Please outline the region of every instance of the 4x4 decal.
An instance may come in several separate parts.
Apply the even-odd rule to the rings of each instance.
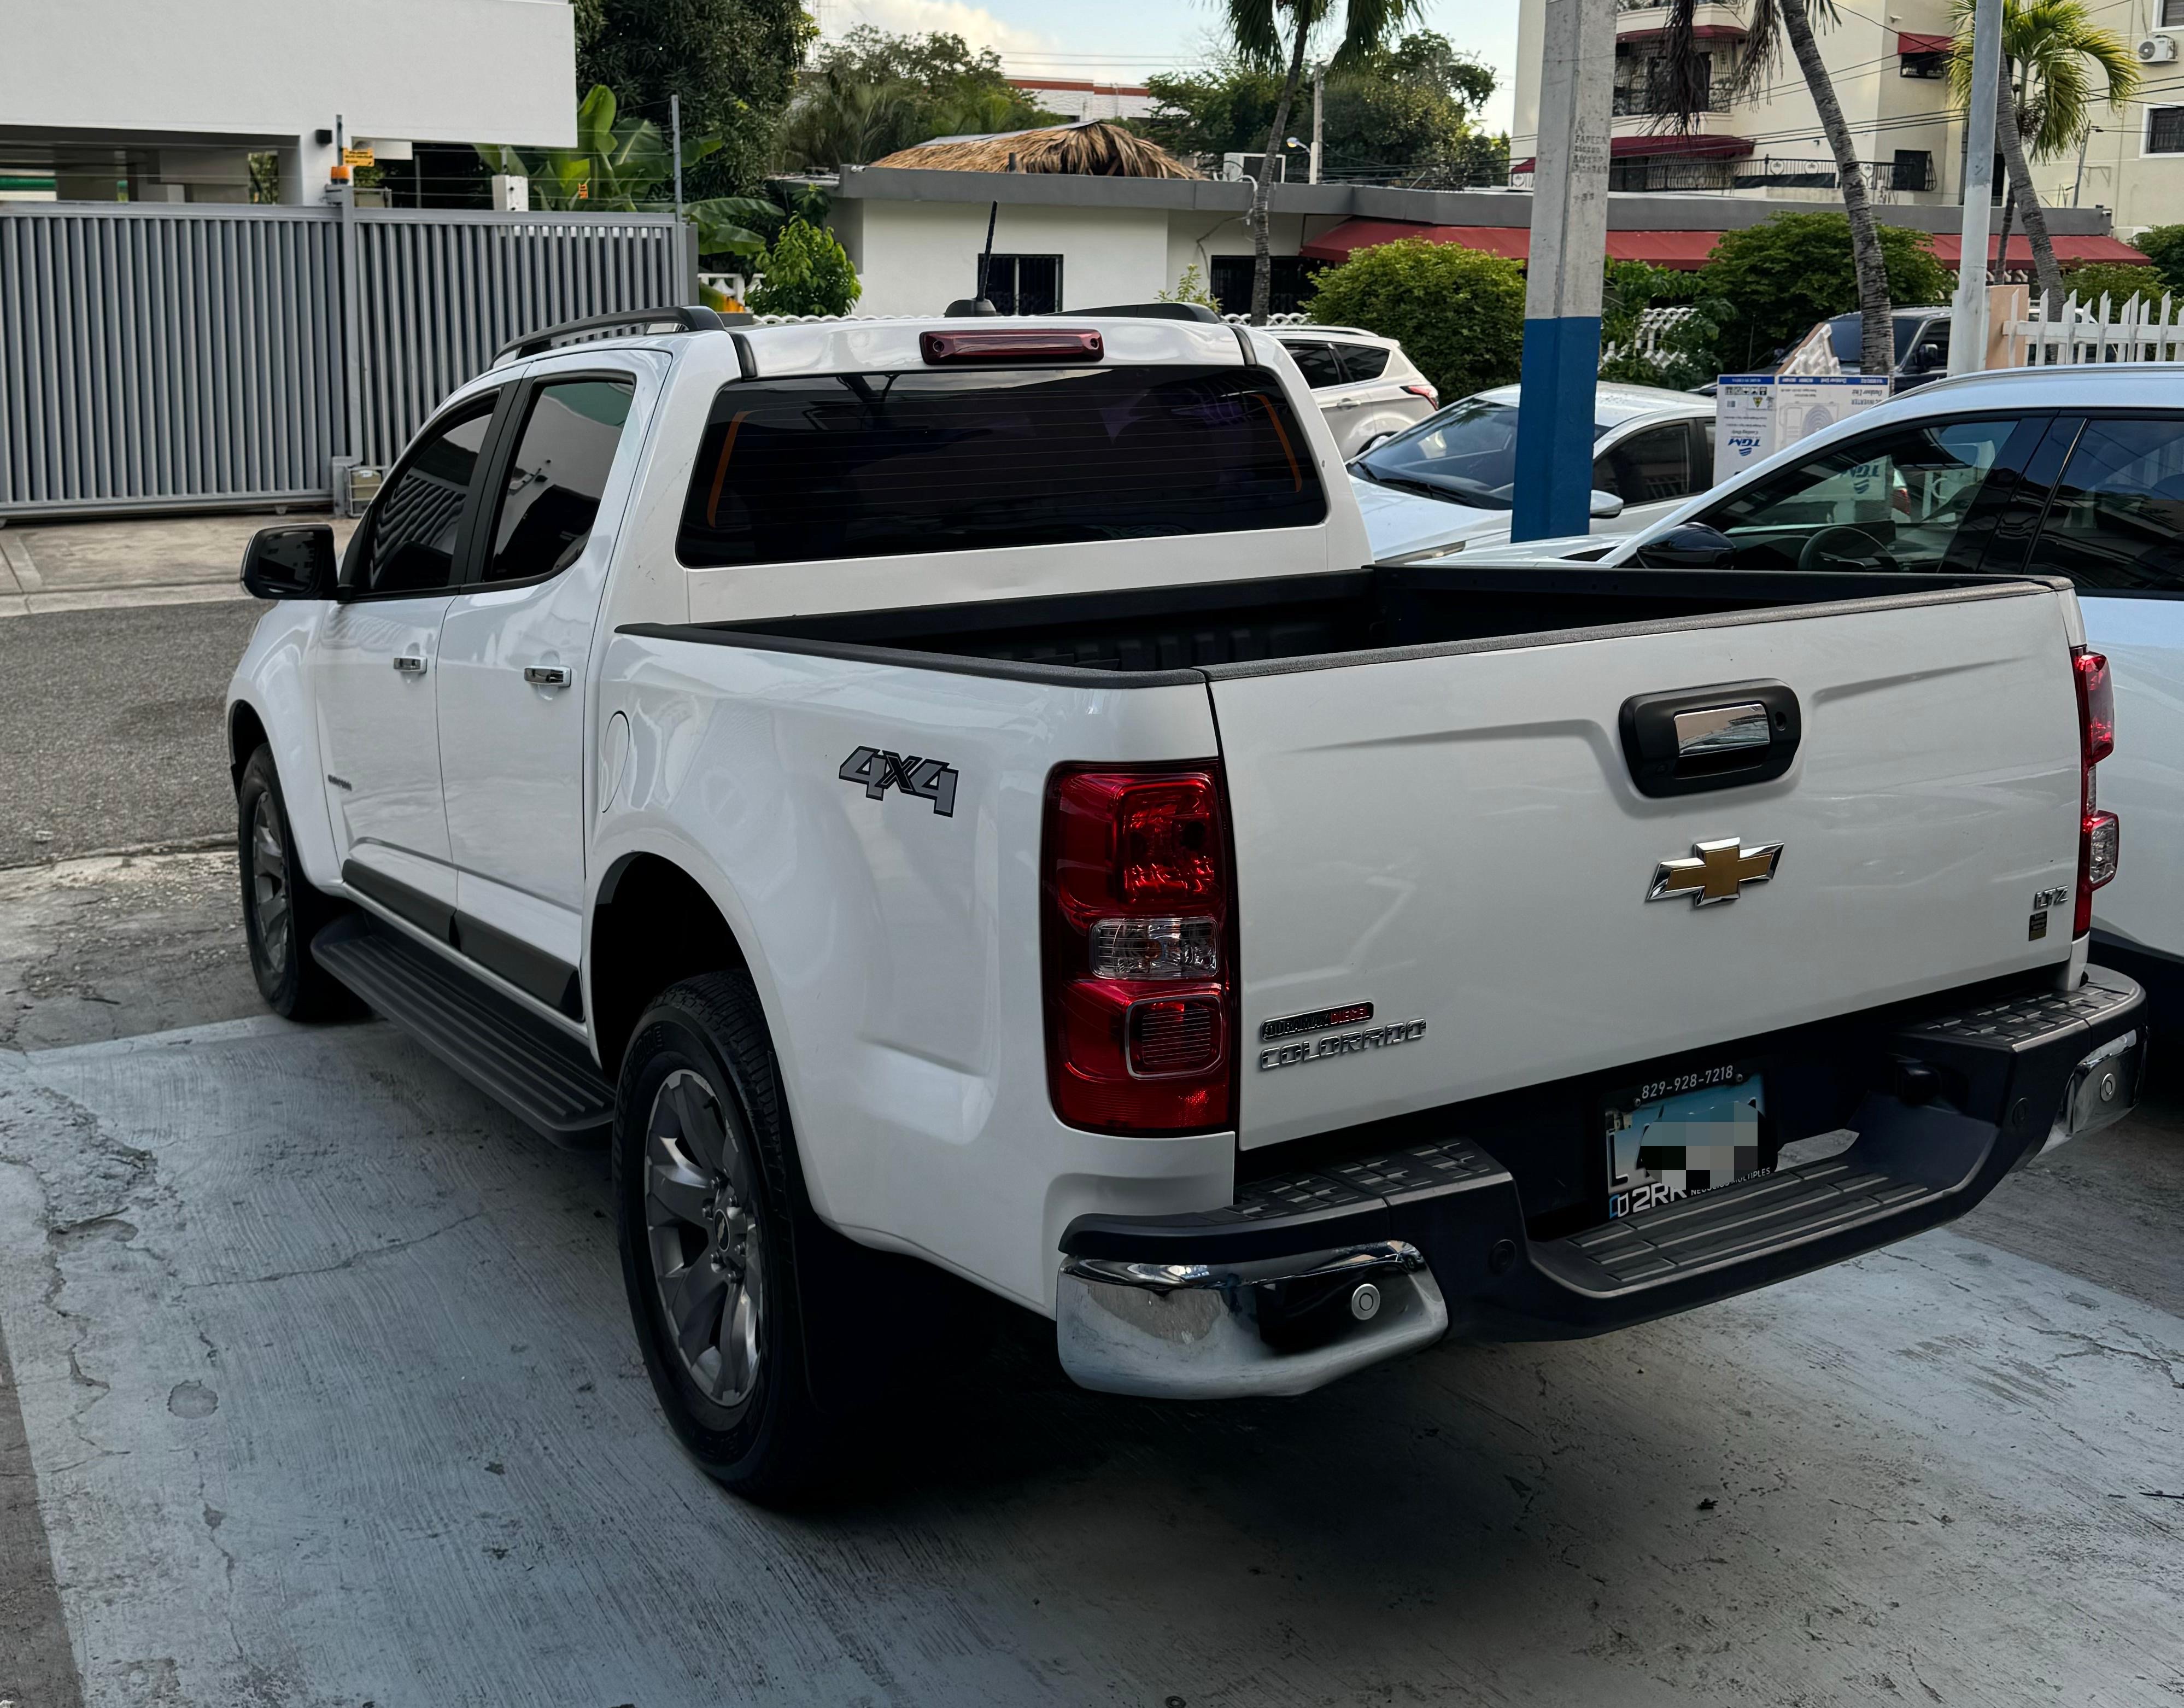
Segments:
[[[952,816],[959,773],[943,761],[905,755],[861,745],[844,762],[838,773],[843,780],[861,784],[868,799],[881,800],[890,787],[908,795],[928,801],[938,816]]]

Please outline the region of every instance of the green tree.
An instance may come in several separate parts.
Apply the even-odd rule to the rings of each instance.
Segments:
[[[1656,267],[1645,263],[1610,261],[1604,271],[1602,380],[1688,389],[1716,377],[1719,371],[1716,352],[1722,327],[1730,316],[1730,304],[1708,293],[1702,274]],[[1681,308],[1691,311],[1658,340],[1657,353],[1649,356],[1638,349],[1643,315],[1653,308]]]
[[[1496,73],[1432,31],[1418,31],[1328,75],[1324,91],[1323,170],[1327,176],[1380,175],[1421,185],[1501,182],[1507,177],[1507,138],[1485,136],[1474,126],[1474,115],[1496,87]],[[1210,154],[1258,150],[1269,128],[1283,85],[1279,71],[1233,58],[1200,74],[1157,74],[1148,81],[1157,104],[1154,114],[1133,126],[1174,153]],[[1302,163],[1290,150],[1292,176]]]
[[[1268,67],[1281,64],[1286,52],[1286,69],[1263,147],[1267,162],[1279,157],[1284,149],[1290,117],[1302,81],[1307,43],[1315,28],[1331,20],[1338,0],[1223,0],[1226,36],[1235,53],[1247,63]],[[1333,64],[1338,68],[1355,64],[1386,45],[1397,26],[1417,12],[1421,0],[1340,0],[1345,22]],[[1249,224],[1253,237],[1255,262],[1251,315],[1252,324],[1265,324],[1270,293],[1271,266],[1268,210],[1272,176],[1263,163],[1254,187]],[[1285,51],[1282,36],[1285,26],[1290,36]]]
[[[2093,76],[2098,73],[2108,107],[2120,113],[2137,92],[2141,75],[2131,45],[2114,31],[2097,26],[2082,0],[2002,0],[2002,37],[2004,76],[1997,92],[1997,131],[2010,189],[1999,256],[2006,256],[2008,216],[2013,209],[2025,226],[2040,287],[2060,302],[2065,287],[2027,160],[2050,159],[2076,148],[2092,130],[2098,114]],[[1957,31],[1948,64],[1953,93],[1959,102],[1969,102],[1972,85],[1974,0],[1952,0]]]
[[[937,136],[1006,131],[1060,122],[1060,116],[1041,109],[1007,80],[998,55],[989,48],[973,53],[961,36],[950,33],[894,34],[861,25],[822,48],[799,86],[779,126],[775,157],[783,170],[831,170],[845,163],[863,164]]]
[[[761,183],[770,169],[780,116],[790,100],[798,67],[817,31],[799,0],[581,0],[577,10],[578,87],[604,85],[618,92],[625,111],[667,126],[671,96],[680,96],[684,137],[705,137],[721,144],[705,161],[685,175],[685,192],[694,198],[749,193]]]
[[[1356,326],[1396,339],[1445,399],[1453,399],[1517,378],[1521,360],[1525,286],[1523,268],[1516,262],[1457,246],[1412,238],[1354,251],[1343,263],[1321,273],[1308,312],[1319,323]]]
[[[1780,214],[1758,226],[1724,235],[1701,273],[1703,294],[1727,304],[1717,348],[1724,367],[1740,371],[1764,362],[1777,348],[1795,343],[1819,321],[1859,309],[1864,295],[1853,258],[1852,230],[1845,215],[1833,213]],[[1935,258],[1925,233],[1885,226],[1876,232],[1884,268],[1884,294],[1892,301],[1916,305],[1942,304],[1949,300],[1951,277]],[[1892,329],[1889,366],[1893,366]]]
[[[2133,245],[2152,260],[2164,288],[2184,294],[2184,223],[2151,226],[2131,240]]]
[[[2156,304],[2170,288],[2157,267],[2126,263],[2084,263],[2063,269],[2061,276],[2064,291],[2075,293],[2081,303],[2096,303],[2104,293],[2110,297],[2113,306],[2120,307],[2136,295]]]
[[[861,284],[844,249],[832,232],[799,216],[792,218],[766,253],[759,269],[764,282],[749,297],[748,305],[754,313],[783,315],[845,315],[861,294]]]
[[[1850,233],[1850,250],[1863,325],[1863,370],[1884,374],[1892,371],[1894,359],[1890,292],[1881,234],[1849,127],[1818,45],[1814,25],[1839,22],[1836,0],[1752,0],[1731,90],[1735,97],[1753,97],[1769,82],[1786,42],[1797,63],[1833,156]],[[1712,77],[1712,40],[1698,33],[1695,0],[1670,0],[1659,66],[1652,87],[1657,110],[1675,130],[1688,132],[1717,104],[1718,92]],[[1736,9],[1743,10],[1742,0],[1730,0]]]

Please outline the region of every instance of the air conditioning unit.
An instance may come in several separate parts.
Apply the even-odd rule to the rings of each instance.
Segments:
[[[2148,64],[2164,64],[2176,61],[2179,56],[2176,39],[2171,35],[2155,33],[2140,38],[2136,47],[2137,56],[2141,62]]]

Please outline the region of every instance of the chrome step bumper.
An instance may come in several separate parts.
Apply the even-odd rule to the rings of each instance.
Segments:
[[[1515,1180],[1482,1149],[1456,1136],[1256,1182],[1221,1210],[1157,1218],[1079,1217],[1064,1234],[1056,1306],[1058,1348],[1066,1370],[1085,1387],[1139,1395],[1195,1398],[1297,1394],[1455,1332],[1478,1338],[1514,1340],[1585,1337],[1669,1314],[1855,1256],[1964,1214],[2016,1166],[2063,1137],[2119,1119],[2135,1100],[2147,1052],[2143,994],[2131,980],[2097,967],[2076,991],[2038,991],[1892,1023],[1874,1035],[1884,1057],[1925,1069],[1921,1101],[1874,1091],[1856,1110],[1847,1150],[1557,1239],[1531,1241]]]

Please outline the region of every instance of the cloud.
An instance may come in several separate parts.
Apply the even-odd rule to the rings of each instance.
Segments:
[[[1024,53],[1051,49],[1057,44],[1044,33],[1007,23],[981,6],[967,3],[967,0],[837,0],[822,8],[826,31],[830,36],[862,22],[891,32],[922,34],[939,31],[959,35],[972,50],[990,47],[1005,53]]]

